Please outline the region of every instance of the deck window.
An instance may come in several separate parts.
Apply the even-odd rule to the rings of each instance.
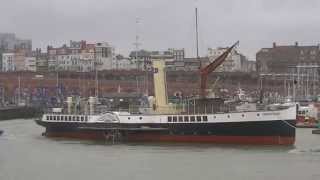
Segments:
[[[53,120],[56,120],[56,116],[53,116]]]
[[[77,117],[77,121],[80,121],[80,117],[78,115]]]
[[[201,122],[201,116],[197,116],[197,118],[196,116],[197,122]]]
[[[69,121],[71,121],[72,117],[70,115],[69,117]]]
[[[65,121],[69,120],[68,119],[68,116],[65,116]]]
[[[168,122],[172,122],[172,117],[170,116],[168,116]]]
[[[179,122],[183,122],[183,117],[181,116],[179,116],[178,119]]]
[[[72,118],[72,121],[75,121],[76,117],[74,115]]]
[[[46,116],[46,120],[49,120],[49,116]]]
[[[173,116],[173,122],[177,122],[177,117],[175,116]]]
[[[189,116],[184,116],[184,122],[189,122]]]
[[[81,121],[84,121],[84,117],[82,115],[81,117]]]
[[[57,120],[60,121],[60,116],[57,116]]]
[[[195,122],[195,116],[191,116],[190,119],[191,122]]]
[[[85,121],[88,121],[88,116],[85,116]]]
[[[207,122],[208,121],[207,116],[204,116],[202,117],[204,122]]]

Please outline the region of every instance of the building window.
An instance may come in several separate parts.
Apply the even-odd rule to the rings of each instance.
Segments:
[[[189,122],[189,116],[184,116],[184,122]]]

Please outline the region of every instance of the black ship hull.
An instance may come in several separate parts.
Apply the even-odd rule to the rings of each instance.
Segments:
[[[295,120],[256,121],[252,122],[232,122],[210,123],[177,123],[173,124],[167,123],[152,123],[146,124],[139,123],[135,124],[113,123],[94,123],[72,122],[46,122],[38,120],[37,123],[46,128],[46,132],[44,134],[49,137],[65,137],[86,139],[105,140],[110,138],[115,132],[120,136],[122,141],[135,142],[143,141],[148,142],[191,142],[216,143],[249,144],[264,144],[287,145],[292,145],[295,141]]]

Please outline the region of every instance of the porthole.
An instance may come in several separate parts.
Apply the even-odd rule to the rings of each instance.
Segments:
[[[140,120],[142,120],[142,117],[139,117]]]
[[[214,120],[216,117],[217,116],[214,116]]]
[[[128,120],[130,120],[130,117],[128,117]]]
[[[230,118],[230,115],[227,115],[228,118]]]
[[[244,114],[242,114],[242,117],[244,117]]]
[[[260,116],[259,112],[257,115],[258,116]]]

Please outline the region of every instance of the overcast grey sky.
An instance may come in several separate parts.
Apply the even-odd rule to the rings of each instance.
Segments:
[[[33,39],[33,48],[40,47],[44,48],[49,44],[56,46],[69,42],[69,40],[106,41],[111,43],[116,47],[116,51],[125,55],[134,48],[136,29],[135,18],[140,17],[139,33],[141,37],[141,48],[152,50],[163,50],[170,47],[177,48],[185,48],[188,56],[194,56],[195,52],[194,23],[194,16],[195,0],[1,0],[0,13],[0,32],[15,32],[19,37]],[[240,39],[239,50],[253,60],[257,51],[262,47],[271,47],[274,40],[279,44],[292,44],[296,41],[303,45],[317,44],[320,30],[320,0],[198,0],[197,4],[199,11],[200,52],[204,56],[208,47],[227,46]]]

